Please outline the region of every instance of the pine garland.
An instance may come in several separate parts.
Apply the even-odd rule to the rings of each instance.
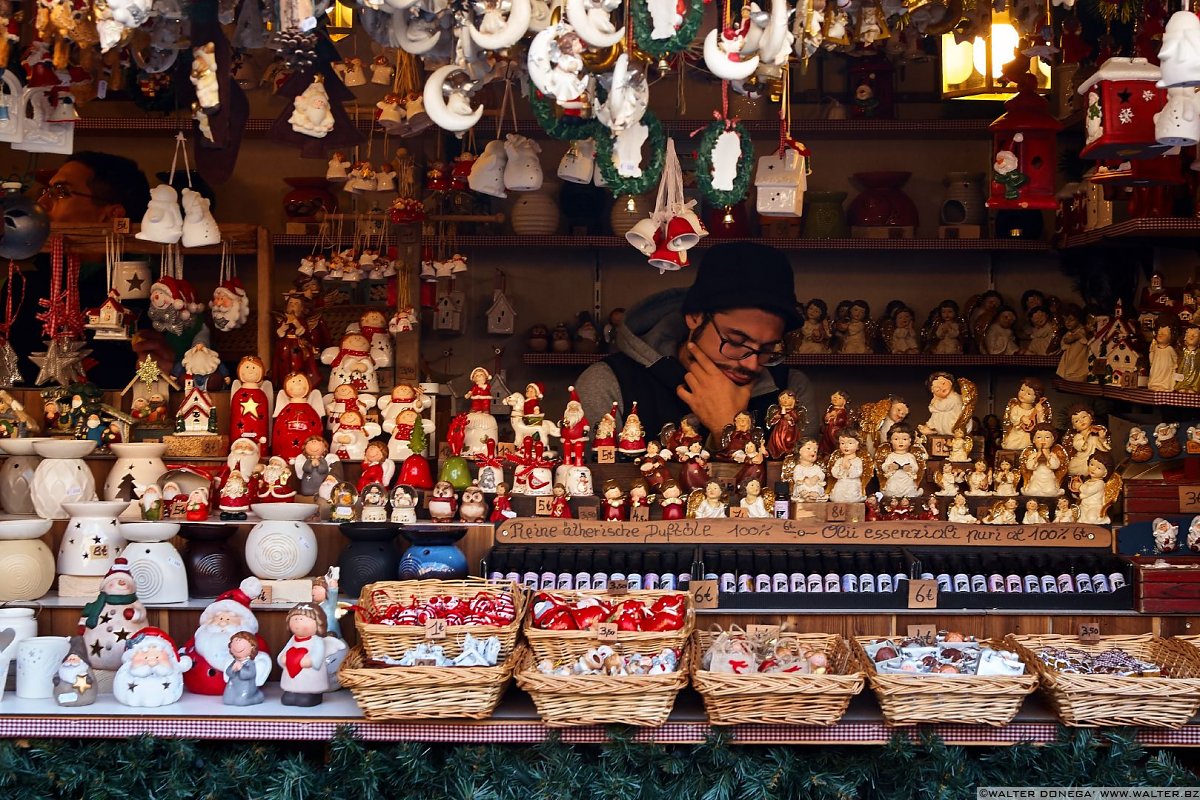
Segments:
[[[974,799],[976,786],[1200,786],[1200,780],[1169,751],[1146,752],[1131,730],[1062,729],[1057,742],[970,749],[948,745],[928,732],[916,742],[900,732],[885,746],[753,747],[735,744],[728,732],[717,732],[698,746],[667,746],[636,741],[637,730],[613,728],[610,741],[602,745],[566,745],[556,736],[534,746],[506,745],[471,746],[412,743],[367,744],[353,738],[345,728],[330,743],[199,741],[142,737],[125,740],[6,740],[0,743],[0,796],[7,800],[127,800],[132,797],[171,800],[397,800],[435,798],[455,800],[543,800],[590,797],[617,800],[771,800],[800,797],[827,800]]]
[[[665,134],[661,123],[653,113],[647,110],[640,121],[648,127],[649,134],[643,146],[649,148],[649,156],[648,163],[642,164],[641,176],[629,178],[620,175],[616,166],[613,162],[614,137],[608,129],[598,124],[594,137],[596,149],[596,163],[608,188],[615,197],[644,194],[658,185],[664,165],[666,147]]]
[[[566,115],[558,116],[555,112],[555,103],[535,89],[531,89],[530,102],[536,120],[541,128],[552,138],[563,141],[572,141],[588,139],[594,136],[597,128],[602,127],[593,119]]]
[[[733,205],[742,201],[746,196],[749,188],[751,168],[753,164],[753,143],[747,130],[741,122],[735,123],[731,128],[739,137],[741,151],[732,189],[728,191],[718,190],[713,187],[712,154],[719,137],[727,130],[726,121],[717,119],[706,127],[700,141],[697,158],[696,181],[705,200],[711,205],[721,207]]]
[[[653,26],[646,0],[629,0],[634,29],[634,37],[638,50],[653,57],[659,57],[682,51],[691,45],[699,30],[703,15],[703,3],[698,0],[687,0],[687,10],[683,16],[682,23],[673,36],[665,39],[652,39],[651,34]]]

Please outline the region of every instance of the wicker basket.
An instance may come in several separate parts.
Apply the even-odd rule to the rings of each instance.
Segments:
[[[845,639],[835,634],[812,634],[788,635],[812,648],[823,650],[828,656],[829,672],[825,674],[758,673],[741,675],[711,672],[700,668],[701,658],[711,645],[714,634],[708,631],[697,631],[693,643],[691,680],[695,688],[702,696],[710,724],[729,725],[745,723],[817,725],[826,726],[836,724],[844,714],[852,697],[862,691],[864,678],[859,661],[852,653]]]
[[[857,657],[862,661],[867,682],[876,694],[886,723],[893,726],[932,723],[969,721],[999,727],[1009,723],[1020,709],[1026,696],[1036,688],[1038,681],[1037,675],[1029,671],[1022,676],[926,675],[882,675],[876,672],[874,665],[864,648],[880,637],[856,637],[854,644]],[[1005,641],[989,640],[980,643],[1002,649],[1007,646]]]
[[[339,668],[338,675],[341,685],[349,689],[367,720],[410,720],[451,718],[484,719],[493,714],[511,680],[516,661],[525,651],[520,648],[505,661],[495,667],[394,667],[366,668],[363,648],[354,647]]]
[[[1043,691],[1056,715],[1064,725],[1084,727],[1129,725],[1151,727],[1179,728],[1190,720],[1200,707],[1200,654],[1184,642],[1168,640],[1151,634],[1131,636],[1106,636],[1098,642],[1083,643],[1075,636],[1051,635],[1010,636],[1006,639],[1031,670],[1037,670]],[[1139,659],[1159,664],[1172,677],[1130,677],[1107,675],[1084,675],[1063,673],[1046,666],[1033,652],[1044,646],[1059,648],[1071,647],[1094,653],[1117,647]]]
[[[571,602],[583,597],[594,596],[615,604],[628,599],[639,599],[650,605],[661,597],[679,595],[685,599],[686,609],[683,627],[679,630],[659,632],[618,632],[613,647],[620,652],[631,653],[637,652],[650,653],[666,648],[686,650],[695,622],[692,598],[687,592],[636,590],[620,595],[613,595],[598,591],[556,591],[552,593]],[[596,632],[588,630],[546,630],[535,628],[532,622],[532,613],[528,613],[524,628],[524,634],[537,660],[548,659],[555,661],[577,658],[597,643]]]
[[[639,676],[617,676],[595,675],[565,676],[546,675],[536,669],[534,656],[526,649],[518,663],[515,675],[518,686],[530,695],[543,722],[550,727],[564,727],[609,724],[623,724],[647,727],[661,726],[667,721],[678,693],[688,682],[688,652],[684,650],[679,670],[670,674]]]
[[[516,614],[512,623],[502,627],[473,625],[446,627],[446,640],[442,644],[447,655],[453,657],[461,653],[461,643],[468,632],[476,638],[499,637],[501,644],[500,658],[505,659],[513,652],[525,610],[526,594],[517,584],[510,582],[490,582],[480,578],[452,581],[429,580],[423,581],[392,581],[372,583],[363,587],[360,596],[361,609],[357,612],[356,626],[367,657],[372,659],[397,658],[426,639],[424,628],[420,626],[368,623],[364,620],[382,614],[392,603],[407,607],[414,598],[421,603],[436,596],[449,595],[469,601],[481,591],[512,594]]]

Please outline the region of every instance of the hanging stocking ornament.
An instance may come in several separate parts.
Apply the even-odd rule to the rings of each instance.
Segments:
[[[12,324],[18,313],[23,300],[24,286],[24,277],[14,260],[9,260],[8,277],[5,285],[4,311],[5,315],[0,336],[0,388],[8,389],[24,380],[19,368],[19,362],[17,354],[11,343],[10,338]]]
[[[236,262],[228,242],[222,242],[222,252],[219,278],[220,282],[214,291],[213,298],[210,304],[213,326],[223,333],[243,327],[248,319],[250,308],[249,298],[242,283],[236,273]]]

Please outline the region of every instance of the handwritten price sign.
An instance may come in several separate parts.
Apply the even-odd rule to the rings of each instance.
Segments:
[[[937,608],[938,587],[935,580],[909,580],[908,608]]]
[[[1101,629],[1099,623],[1083,623],[1078,626],[1078,637],[1081,642],[1086,642],[1094,643],[1100,641],[1101,633]]]
[[[615,642],[617,637],[618,627],[616,623],[607,622],[595,623],[595,631],[600,642],[605,643],[610,643]]]
[[[700,609],[717,609],[719,604],[717,580],[702,580],[700,581],[694,581],[690,584],[690,588],[693,598],[695,608]]]
[[[425,638],[434,640],[446,639],[447,624],[445,619],[435,618],[426,622],[425,627]]]
[[[1178,488],[1180,512],[1200,512],[1200,486],[1182,486]]]

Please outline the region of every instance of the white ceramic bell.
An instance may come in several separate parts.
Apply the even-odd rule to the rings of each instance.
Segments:
[[[187,247],[198,247],[219,244],[221,239],[220,229],[210,211],[210,201],[199,193],[186,187],[182,192],[182,206],[185,214],[182,225],[182,246]]]
[[[121,534],[117,517],[128,505],[123,501],[64,502],[63,509],[70,517],[60,543],[57,564],[59,574],[81,576],[104,576],[125,546],[125,540]]]
[[[591,182],[595,168],[595,145],[592,139],[573,141],[559,163],[557,171],[558,177],[566,181],[579,184],[587,184]]]

